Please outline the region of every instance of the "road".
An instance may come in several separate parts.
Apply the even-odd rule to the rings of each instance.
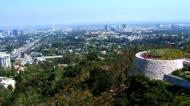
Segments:
[[[11,60],[15,60],[19,55],[21,55],[22,52],[27,52],[28,51],[37,44],[40,40],[36,40],[23,46],[19,48],[15,51],[14,50],[11,54]]]

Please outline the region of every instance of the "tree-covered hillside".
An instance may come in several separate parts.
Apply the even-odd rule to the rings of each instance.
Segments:
[[[101,60],[96,53],[91,53],[85,56],[80,57],[76,58],[73,54],[69,54],[61,59],[48,60],[48,61],[37,64],[28,65],[25,71],[18,74],[11,71],[1,71],[1,75],[6,76],[13,76],[16,81],[16,88],[14,92],[0,87],[1,96],[0,101],[1,105],[8,106],[27,106],[40,105],[44,106],[48,105],[65,106],[109,106],[144,105],[180,105],[185,106],[189,104],[190,98],[190,91],[169,84],[165,82],[159,81],[151,81],[145,77],[137,77],[127,78],[127,73],[130,68],[133,64],[133,58],[135,54],[140,49],[136,48],[131,48],[128,52],[120,54],[114,54],[110,59]],[[61,63],[65,63],[65,58],[67,58],[70,65],[66,67],[59,65]],[[72,57],[72,60],[68,59],[68,57]]]

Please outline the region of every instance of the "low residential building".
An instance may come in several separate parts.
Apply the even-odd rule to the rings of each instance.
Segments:
[[[21,73],[19,72],[24,71],[24,66],[20,65],[16,65],[15,67],[14,65],[14,69],[15,69],[17,73]]]
[[[33,52],[30,54],[33,58],[38,57],[42,57],[44,55],[41,53],[37,52]]]
[[[39,63],[45,61],[47,60],[43,57],[36,57],[35,59],[36,63]]]
[[[11,78],[4,77],[0,77],[0,86],[2,86],[6,88],[8,88],[8,86],[11,86],[14,90],[15,88],[16,81]]]
[[[19,58],[18,58],[15,60],[18,65],[26,66],[24,65],[28,64],[32,64],[33,63],[33,59],[32,58],[30,55],[24,55],[22,58],[22,56]]]

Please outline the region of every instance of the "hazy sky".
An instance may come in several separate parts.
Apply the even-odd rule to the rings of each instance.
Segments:
[[[190,0],[0,0],[0,26],[9,26],[32,25],[36,25],[59,24],[68,24],[89,23],[96,23],[119,22],[175,22],[190,22]]]

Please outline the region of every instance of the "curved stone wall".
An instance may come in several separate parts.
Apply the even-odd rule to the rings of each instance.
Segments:
[[[156,79],[163,80],[165,74],[166,75],[171,74],[172,72],[176,70],[184,68],[183,67],[183,63],[184,59],[170,60],[163,60],[147,59],[143,58],[142,55],[144,53],[146,53],[146,51],[138,53],[137,52],[135,59],[135,65],[138,69],[139,73],[144,75],[150,78],[151,79]]]

